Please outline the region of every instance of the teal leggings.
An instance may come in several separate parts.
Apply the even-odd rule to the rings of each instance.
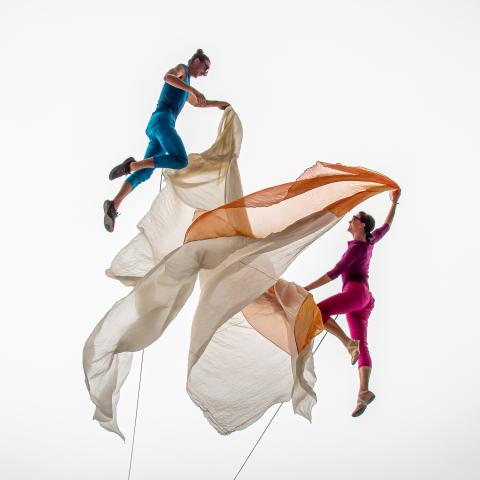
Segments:
[[[188,165],[188,158],[182,141],[175,129],[175,117],[168,111],[160,111],[153,114],[146,130],[146,133],[150,140],[149,144],[145,153],[145,159],[153,157],[155,168],[145,168],[134,172],[127,179],[133,189],[136,188],[141,183],[149,179],[155,168],[172,168],[173,169],[185,168]]]

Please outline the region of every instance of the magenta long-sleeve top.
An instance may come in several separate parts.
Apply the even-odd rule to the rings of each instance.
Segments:
[[[389,224],[386,223],[372,232],[373,239],[369,242],[358,240],[353,240],[348,242],[348,248],[334,268],[326,273],[331,280],[337,278],[341,273],[343,286],[350,281],[365,282],[368,286],[369,270],[369,266],[374,246],[378,241],[382,239],[389,229]]]

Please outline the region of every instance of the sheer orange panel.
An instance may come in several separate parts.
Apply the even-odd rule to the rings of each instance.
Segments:
[[[247,306],[243,308],[242,313],[246,319],[254,329],[281,349],[287,353],[291,354],[290,348],[289,335],[291,335],[289,324],[284,311],[274,295],[269,293],[265,293]]]
[[[290,339],[292,332],[284,310],[274,296],[268,293],[265,293],[250,304],[245,307],[242,311],[246,319],[254,329],[278,347],[287,353],[292,355]],[[323,330],[323,326],[322,315],[315,302],[312,295],[308,294],[300,307],[296,316],[294,328],[295,342],[297,348],[297,352],[301,353],[306,346]]]
[[[302,192],[296,191],[294,196],[288,197],[288,192],[283,191],[283,199],[273,202],[258,202],[257,206],[252,207],[238,206],[231,204],[227,205],[201,215],[187,230],[185,242],[211,238],[241,235],[253,238],[264,238],[272,233],[278,232],[297,221],[313,213],[327,210],[339,216],[350,210],[368,197],[393,188],[385,185],[352,179],[347,181],[341,179],[337,176],[332,176],[328,179],[324,178],[317,182],[323,184]],[[279,197],[278,191],[274,191],[269,198]],[[307,183],[312,183],[309,179],[300,187],[312,187]],[[291,189],[297,188],[299,184],[290,184]],[[324,183],[333,180],[335,183]]]
[[[297,315],[295,323],[295,337],[298,353],[300,354],[304,349],[313,339],[317,335],[324,329],[321,313],[311,294],[309,294],[305,299]]]
[[[211,238],[241,235],[254,238],[263,238],[272,233],[280,231],[298,220],[316,212],[328,210],[340,217],[368,197],[383,191],[397,189],[398,185],[387,177],[360,167],[349,167],[318,163],[303,173],[297,181],[272,187],[241,198],[202,215],[192,223],[186,233],[185,242]]]
[[[393,189],[397,189],[399,188],[398,184],[388,177],[378,172],[358,166],[349,166],[337,163],[338,164],[332,164],[324,162],[317,162],[315,165],[307,169],[298,179],[310,178],[313,176],[322,176],[336,174],[340,172],[353,175],[368,174],[371,181],[389,185]]]

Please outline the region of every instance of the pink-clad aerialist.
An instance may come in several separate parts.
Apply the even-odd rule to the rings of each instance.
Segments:
[[[384,224],[374,231],[375,223],[373,217],[361,211],[350,219],[348,230],[353,238],[348,244],[348,248],[334,268],[304,288],[309,291],[327,283],[341,275],[343,284],[342,293],[331,296],[318,304],[326,330],[338,338],[350,353],[352,365],[358,361],[360,384],[356,407],[352,413],[354,417],[360,416],[375,397],[374,393],[369,390],[369,380],[372,367],[372,363],[368,348],[367,337],[368,318],[374,307],[374,299],[369,289],[368,280],[369,265],[374,246],[387,233],[394,218],[398,199],[401,192],[398,190],[390,193],[392,204]],[[349,338],[331,316],[339,314],[346,314],[351,337]]]

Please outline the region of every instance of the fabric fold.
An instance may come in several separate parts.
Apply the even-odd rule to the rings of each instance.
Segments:
[[[179,170],[171,169],[163,169],[165,185],[154,200],[150,209],[137,225],[140,232],[115,256],[109,269],[105,270],[107,275],[129,286],[133,286],[168,254],[183,243],[185,232],[196,216],[243,196],[239,170],[237,161],[240,153],[243,131],[240,120],[232,107],[228,107],[223,115],[218,128],[217,137],[211,147],[199,154],[188,154],[189,162],[187,167]]]
[[[311,421],[312,408],[316,401],[314,386],[316,380],[312,352],[312,339],[323,328],[322,319],[311,295],[299,286],[280,278],[286,269],[306,248],[329,230],[350,210],[367,198],[380,192],[397,189],[398,185],[386,176],[363,168],[317,162],[295,181],[265,189],[231,201],[199,215],[186,231],[184,243],[162,257],[160,251],[150,257],[156,264],[143,277],[141,269],[125,272],[135,279],[135,286],[127,296],[115,304],[92,332],[84,347],[84,369],[90,396],[96,407],[95,417],[102,426],[123,436],[117,424],[116,411],[120,390],[131,366],[131,352],[143,349],[159,338],[184,305],[199,277],[201,291],[192,326],[187,376],[187,392],[219,433],[226,434],[246,427],[261,417],[272,404],[292,400],[293,411]]]

